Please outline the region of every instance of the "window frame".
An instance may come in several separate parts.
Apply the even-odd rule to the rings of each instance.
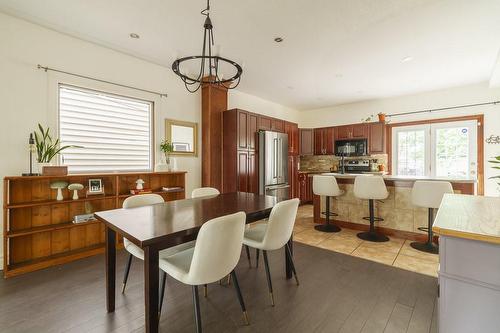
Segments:
[[[424,131],[424,145],[425,149],[424,158],[424,175],[420,176],[429,176],[431,171],[431,153],[429,149],[427,149],[430,139],[430,126],[427,124],[421,124],[415,125],[392,127],[392,136],[394,139],[391,149],[391,153],[393,157],[392,162],[391,170],[393,170],[393,173],[397,173],[398,159],[398,154],[397,150],[398,146],[398,133],[403,132],[419,131],[422,130]],[[420,177],[419,175],[414,177]],[[407,176],[411,177],[412,175]]]
[[[91,88],[74,84],[61,82],[57,82],[56,101],[57,108],[56,117],[57,136],[60,141],[61,137],[61,121],[60,95],[61,87],[66,87],[77,90],[88,91],[135,101],[145,102],[150,104],[150,117],[149,126],[150,136],[149,143],[150,141],[149,150],[149,168],[144,170],[124,170],[116,171],[102,170],[84,171],[84,174],[120,173],[130,173],[153,172],[154,170],[156,158],[155,153],[155,101],[140,97],[122,94],[114,92],[106,91],[105,88],[101,89]],[[63,156],[59,154],[56,162],[60,165],[64,165]],[[72,173],[68,170],[68,174],[78,175],[83,173],[79,172]]]

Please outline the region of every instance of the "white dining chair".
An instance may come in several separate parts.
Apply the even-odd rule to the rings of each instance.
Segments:
[[[138,195],[131,196],[125,199],[122,205],[123,208],[128,209],[144,206],[157,204],[165,202],[162,196],[157,194],[144,194]],[[122,287],[122,292],[124,294],[128,278],[133,257],[144,260],[144,253],[142,249],[125,238],[123,240],[125,250],[130,253],[129,255],[125,269]],[[196,241],[192,241],[160,251],[160,254],[166,255],[175,253],[182,250],[193,247]],[[161,278],[161,290],[164,290],[164,286],[166,278],[164,273]]]
[[[252,228],[245,231],[243,242],[246,247],[251,247],[258,250],[262,250],[263,254],[269,291],[272,306],[275,305],[272,285],[268,260],[267,251],[276,250],[284,247],[291,264],[292,271],[294,275],[297,285],[299,285],[299,282],[292,256],[288,243],[292,235],[299,202],[298,198],[292,199],[280,202],[274,206],[271,212],[267,223],[258,224]]]
[[[206,196],[219,195],[220,193],[220,191],[215,188],[209,187],[200,187],[202,188],[197,188],[192,190],[191,197],[194,198],[204,197]]]
[[[199,231],[195,246],[191,248],[176,253],[172,255],[164,255],[160,254],[159,266],[161,270],[182,283],[192,286],[193,299],[197,332],[201,332],[201,318],[198,291],[198,286],[215,282],[229,274],[231,274],[241,308],[243,312],[245,323],[248,324],[248,319],[244,302],[234,269],[239,261],[245,227],[246,215],[243,211],[237,213],[213,219],[203,224]],[[163,296],[160,300],[160,308],[163,301]]]

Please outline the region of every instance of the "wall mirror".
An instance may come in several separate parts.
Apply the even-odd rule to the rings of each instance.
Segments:
[[[166,135],[166,139],[172,143],[174,152],[171,155],[197,156],[197,146],[198,124],[193,122],[189,122],[169,119],[166,119],[165,124]]]

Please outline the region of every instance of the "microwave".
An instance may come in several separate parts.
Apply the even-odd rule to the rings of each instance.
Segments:
[[[368,154],[367,139],[353,139],[349,140],[335,140],[335,155],[340,156],[364,156]]]

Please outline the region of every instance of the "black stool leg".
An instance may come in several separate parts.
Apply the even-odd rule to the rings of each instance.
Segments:
[[[163,271],[161,271],[160,289],[159,302],[158,314],[158,318],[160,318],[161,314],[162,307],[164,296],[165,291],[166,279],[167,274]]]
[[[362,232],[357,234],[358,238],[368,241],[375,242],[383,242],[390,241],[388,237],[382,234],[377,233],[374,226],[375,220],[379,221],[383,221],[383,219],[381,218],[376,218],[374,212],[374,200],[370,198],[369,203],[369,211],[370,215],[369,218],[370,224],[370,228],[368,232]]]
[[[249,325],[248,317],[246,309],[239,284],[237,278],[235,271],[234,270],[230,273],[232,277],[232,278],[240,305],[243,313],[244,319],[246,325]]]
[[[333,232],[340,232],[341,230],[339,227],[333,224],[330,224],[330,214],[331,216],[330,209],[330,196],[326,196],[326,223],[324,224],[316,225],[314,228],[319,231],[332,233]]]
[[[256,249],[256,268],[258,268],[259,264],[259,262],[260,250],[258,249]]]
[[[438,245],[434,244],[433,241],[433,233],[432,228],[434,217],[434,213],[433,208],[429,208],[428,211],[428,225],[427,232],[428,234],[427,243],[415,242],[410,243],[410,246],[415,249],[421,251],[434,254],[438,254],[439,253],[439,249]]]
[[[195,317],[196,329],[197,332],[200,333],[202,332],[202,327],[201,318],[200,307],[198,291],[198,286],[194,285],[193,284],[192,288]]]
[[[297,285],[299,285],[299,282],[295,267],[293,260],[293,257],[291,251],[289,247],[289,243],[285,244],[285,250],[287,253],[288,259],[290,263],[292,272],[293,272],[296,282]]]
[[[129,274],[130,269],[133,256],[132,254],[129,254],[129,256],[125,269],[123,281],[122,286],[122,294],[124,293],[126,286]]]
[[[275,306],[273,292],[272,284],[269,266],[268,260],[267,251],[263,250],[263,254],[266,272],[267,279],[270,297],[271,301],[271,305],[274,307]]]
[[[245,248],[248,261],[249,266],[251,269],[251,258],[249,248],[246,244],[245,247]]]

